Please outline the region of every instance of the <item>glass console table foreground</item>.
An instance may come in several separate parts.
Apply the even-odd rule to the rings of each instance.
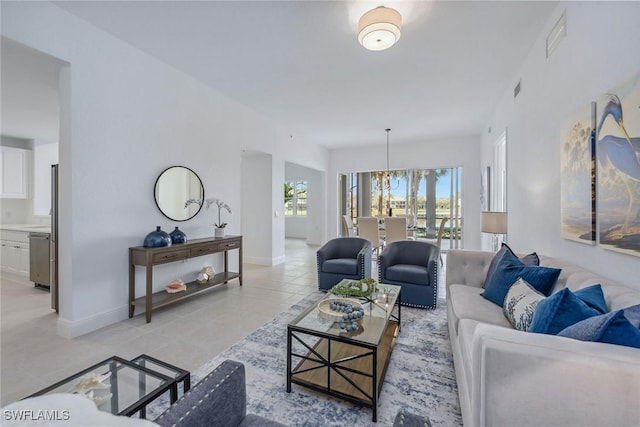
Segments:
[[[392,351],[401,325],[401,286],[379,284],[377,298],[351,298],[361,303],[364,309],[364,316],[360,319],[357,331],[349,332],[340,328],[340,323],[325,319],[319,315],[318,303],[326,298],[321,299],[313,304],[287,325],[287,392],[291,392],[291,385],[296,384],[371,408],[373,421],[377,422],[377,403]],[[328,298],[338,298],[328,293]]]
[[[174,403],[178,396],[178,383],[183,381],[183,392],[189,391],[190,385],[190,372],[144,354],[142,354],[131,361],[115,356],[109,358],[83,370],[28,397],[33,397],[48,394],[77,392],[86,394],[91,393],[92,399],[100,410],[114,414],[130,416],[140,411],[140,418],[145,418],[147,405],[167,391],[170,391],[170,403]],[[102,379],[103,387],[95,383],[91,384],[91,379]],[[83,384],[94,387],[90,388],[82,387]]]

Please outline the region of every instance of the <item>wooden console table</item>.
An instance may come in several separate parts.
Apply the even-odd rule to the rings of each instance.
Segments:
[[[222,238],[207,238],[195,239],[184,244],[178,244],[166,247],[149,248],[141,246],[129,248],[129,318],[133,317],[136,305],[145,307],[147,324],[152,320],[152,310],[198,294],[209,289],[222,285],[233,279],[238,278],[240,286],[242,286],[242,236],[227,236]],[[224,252],[224,271],[217,274],[205,284],[200,284],[194,281],[186,283],[187,291],[170,294],[163,290],[153,293],[152,289],[153,279],[153,266],[168,263]],[[146,289],[145,296],[135,298],[135,266],[146,266]],[[237,273],[228,271],[228,251],[239,249],[239,265]]]

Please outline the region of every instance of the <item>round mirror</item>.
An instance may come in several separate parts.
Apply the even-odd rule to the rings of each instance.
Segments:
[[[179,166],[173,166],[162,172],[156,181],[154,193],[156,203],[160,211],[168,218],[175,221],[185,221],[191,219],[201,210],[204,199],[204,190],[202,182],[197,174],[187,167]]]

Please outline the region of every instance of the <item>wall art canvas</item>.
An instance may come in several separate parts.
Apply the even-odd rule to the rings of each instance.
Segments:
[[[607,92],[598,100],[597,117],[598,122],[596,140],[598,195],[598,230],[599,244],[608,249],[634,255],[640,257],[640,71],[633,77]]]
[[[562,236],[567,239],[582,243],[595,244],[596,237],[595,198],[595,103],[591,103],[580,110],[566,120],[562,128],[561,157],[561,222]]]

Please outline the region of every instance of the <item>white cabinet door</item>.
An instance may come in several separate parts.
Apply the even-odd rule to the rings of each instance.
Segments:
[[[24,276],[29,277],[30,273],[30,248],[29,244],[24,243],[20,243],[18,251],[19,252],[18,257],[18,264],[17,273]]]
[[[30,259],[30,247],[28,243],[6,240],[0,240],[0,254],[1,260],[0,269],[3,271],[12,273],[18,275],[29,277]]]
[[[10,272],[16,274],[18,273],[18,268],[20,261],[20,243],[13,241],[2,241],[2,266],[4,271]]]
[[[11,271],[13,265],[15,269],[15,261],[12,256],[13,254],[13,247],[12,242],[2,240],[0,243],[0,252],[1,262],[0,267],[2,271]]]
[[[29,168],[30,150],[2,146],[1,149],[0,172],[0,197],[7,198],[26,199],[28,195],[29,182],[28,177]]]

